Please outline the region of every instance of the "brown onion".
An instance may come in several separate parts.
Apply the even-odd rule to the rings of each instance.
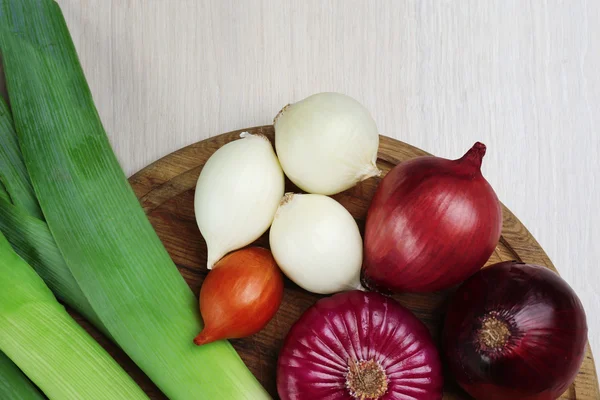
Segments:
[[[270,320],[274,316],[280,305],[283,294],[283,277],[269,250],[257,247],[251,247],[231,253],[219,261],[209,273],[203,283],[200,294],[200,310],[204,321],[205,327],[194,340],[195,344],[200,345],[223,339],[229,339],[245,337],[260,331]]]
[[[500,237],[502,221],[501,206],[493,189],[481,174],[480,169],[486,146],[477,142],[462,158],[454,161],[436,157],[419,157],[399,164],[388,173],[382,181],[369,209],[366,223],[363,277],[365,285],[373,289],[388,291],[428,292],[443,289],[459,283],[480,269],[491,255]]]

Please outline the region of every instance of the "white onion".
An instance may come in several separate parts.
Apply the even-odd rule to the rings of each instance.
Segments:
[[[294,282],[304,289],[315,293],[328,294],[346,290],[361,288],[360,277],[363,250],[361,237],[357,224],[349,212],[339,203],[327,196],[311,194],[294,194],[288,193],[284,198],[275,216],[270,233],[270,245],[273,256],[284,273]]]
[[[218,149],[209,159],[202,170],[197,183],[194,203],[197,223],[208,247],[208,260],[207,265],[209,269],[226,254],[252,243],[269,228],[284,192],[284,176],[271,144],[265,136],[241,133],[242,139],[231,142]]]
[[[290,180],[303,190],[312,193],[331,195],[347,189],[363,180],[381,174],[376,165],[379,137],[376,125],[368,110],[353,98],[337,93],[319,93],[293,104],[286,106],[277,116],[274,121],[276,150],[283,169]]]

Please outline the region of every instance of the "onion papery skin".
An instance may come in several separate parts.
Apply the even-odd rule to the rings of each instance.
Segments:
[[[359,182],[374,176],[379,176],[380,172],[376,165],[379,142],[379,133],[375,122],[367,109],[355,99],[339,93],[318,93],[302,100],[284,107],[274,119],[275,141],[277,156],[286,175],[296,186],[309,193],[328,195],[333,195],[353,187]]]
[[[483,144],[477,143],[459,160],[451,160],[435,157],[419,157],[399,164],[388,173],[380,184],[369,209],[366,223],[363,274],[363,283],[371,289],[387,292],[430,292],[445,289],[461,282],[480,269],[490,257],[500,237],[502,222],[501,206],[493,189],[481,174],[480,167],[486,149]]]
[[[202,345],[223,339],[233,339],[245,337],[252,335],[263,329],[276,313],[280,306],[283,296],[284,287],[283,276],[270,251],[259,247],[249,247],[230,253],[222,258],[208,274],[202,285],[199,298],[200,311],[205,325],[201,332],[194,340],[195,345]]]
[[[587,341],[587,327],[586,318],[581,302],[567,283],[554,272],[544,267],[514,262],[503,262],[483,269],[463,284],[453,296],[446,318],[443,336],[444,351],[449,366],[459,384],[472,396],[480,400],[553,400],[559,397],[574,380],[583,360]],[[485,331],[482,326],[490,319],[490,315],[502,322],[509,332],[509,336],[498,335],[498,330]],[[495,348],[486,346],[486,338],[500,339]]]
[[[387,385],[385,392],[375,399],[390,400],[410,399],[429,400],[442,399],[443,378],[438,352],[425,325],[408,310],[393,300],[376,293],[367,293],[360,291],[349,291],[319,300],[292,327],[286,338],[278,360],[277,373],[277,389],[282,400],[353,400],[361,397],[352,394],[347,386],[350,368],[353,361],[375,362],[384,372]]]

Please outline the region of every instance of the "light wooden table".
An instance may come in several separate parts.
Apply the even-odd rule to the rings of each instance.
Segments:
[[[600,138],[600,1],[417,0],[258,1],[214,0],[60,0],[101,115],[123,168],[130,174],[162,156],[192,142],[238,128],[269,124],[281,106],[320,91],[342,91],[360,100],[371,110],[382,133],[445,157],[459,157],[478,139],[488,146],[483,172],[504,202],[535,235],[562,274],[576,290],[586,307],[593,350],[600,361],[600,245]]]

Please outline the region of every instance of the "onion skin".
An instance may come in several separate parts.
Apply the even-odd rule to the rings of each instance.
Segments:
[[[503,262],[483,269],[468,280],[459,288],[451,301],[445,323],[443,338],[444,352],[450,368],[459,384],[472,396],[480,400],[553,400],[559,397],[574,380],[583,360],[587,341],[587,327],[586,318],[581,302],[567,283],[554,272],[544,267],[514,262]],[[489,332],[483,329],[484,322],[490,320],[490,315],[507,326],[510,337],[503,336],[501,330],[493,329]],[[488,347],[490,338],[496,341],[496,347]]]
[[[443,377],[438,352],[425,325],[408,310],[393,300],[376,293],[367,293],[360,291],[349,291],[319,300],[293,326],[287,336],[279,356],[277,370],[277,389],[282,400],[324,399],[329,400],[352,400],[360,397],[349,392],[349,372],[353,361],[374,361],[384,370],[387,383],[384,394],[373,398],[385,400],[406,399],[437,400],[442,398]]]
[[[376,164],[379,141],[378,129],[368,110],[354,98],[338,93],[317,93],[302,100],[284,107],[274,119],[275,139],[276,152],[285,174],[296,186],[309,193],[327,195],[333,195],[355,186],[358,182],[380,174]]]
[[[355,220],[348,210],[334,199],[324,195],[287,193],[283,198],[270,229],[269,240],[271,250],[276,261],[285,275],[297,285],[310,292],[321,294],[330,294],[347,290],[362,289],[360,278],[363,255],[363,241]]]
[[[194,340],[195,344],[200,345],[223,339],[242,338],[258,332],[270,321],[277,311],[281,303],[283,295],[283,277],[269,250],[257,247],[252,247],[233,252],[221,259],[209,273],[203,283],[200,294],[200,309],[205,325],[204,329]]]
[[[380,184],[369,209],[366,223],[363,274],[364,284],[372,289],[387,292],[429,292],[448,288],[461,282],[480,269],[490,257],[500,237],[502,222],[501,206],[495,193],[480,171],[481,163],[486,149],[483,144],[477,143],[459,160],[451,160],[435,157],[419,157],[399,164],[388,173]]]

